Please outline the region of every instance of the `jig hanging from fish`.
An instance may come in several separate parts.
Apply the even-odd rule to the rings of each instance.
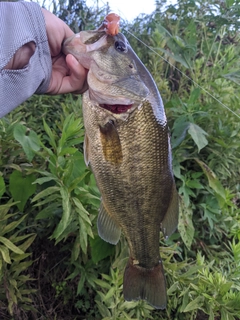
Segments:
[[[107,15],[103,21],[101,26],[96,30],[101,31],[105,31],[107,35],[111,35],[114,36],[118,34],[119,33],[120,21],[120,16],[114,13],[111,13]]]

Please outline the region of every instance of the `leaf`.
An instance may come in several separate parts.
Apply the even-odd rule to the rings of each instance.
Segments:
[[[82,219],[80,215],[79,216],[79,226],[80,226],[79,230],[80,242],[81,248],[86,255],[87,251],[87,243],[88,245],[87,237],[88,233],[87,235],[87,228],[85,224],[86,222]]]
[[[53,203],[49,205],[45,208],[39,212],[35,218],[36,220],[45,219],[51,219],[53,215],[54,212],[59,208],[61,204],[55,203]]]
[[[49,176],[51,177],[42,177],[35,180],[34,184],[39,184],[41,185],[47,182],[54,180],[55,180],[57,179],[53,176]]]
[[[207,135],[207,133],[197,125],[193,123],[190,123],[189,126],[188,132],[191,136],[194,141],[198,147],[198,152],[208,144],[208,142],[205,136]]]
[[[3,237],[0,236],[0,242],[4,244],[7,248],[14,252],[18,254],[23,254],[24,252],[16,246],[9,240],[7,238]]]
[[[158,25],[157,23],[157,29],[160,33],[164,34],[165,37],[172,38],[172,34],[165,28],[159,23]]]
[[[172,148],[174,148],[181,144],[181,142],[185,139],[188,128],[189,130],[190,123],[187,121],[185,115],[184,117],[180,117],[174,122],[173,131],[171,135],[171,144]]]
[[[35,152],[39,150],[40,148],[40,143],[39,139],[37,135],[34,131],[30,130],[26,127],[21,124],[17,124],[14,128],[13,135],[14,133],[14,138],[20,143],[24,150],[28,160],[31,162],[35,154]]]
[[[174,284],[170,286],[167,290],[167,295],[170,296],[170,295],[175,293],[175,291],[176,293],[179,286],[179,282],[177,281],[178,282],[174,282]]]
[[[96,208],[98,209],[101,201],[100,196],[96,196],[96,192],[97,194],[99,192],[97,188],[93,188],[86,185],[85,186],[84,188],[80,187],[78,187],[74,190],[76,195],[79,195],[81,198],[82,203],[87,203],[88,205],[92,205]]]
[[[13,262],[18,262],[25,259],[31,255],[31,253],[25,253],[21,255],[13,253],[12,252],[11,258],[15,261]]]
[[[189,66],[189,61],[186,60],[181,54],[173,53],[169,50],[166,50],[162,48],[158,47],[157,49],[162,52],[166,54],[169,57],[173,59],[177,62],[181,63],[184,67],[188,69],[189,68],[191,68],[190,64]]]
[[[184,279],[189,279],[194,277],[194,278],[196,277],[199,270],[202,269],[202,266],[196,265],[192,265],[187,271],[179,276],[180,280],[181,278]]]
[[[108,281],[104,281],[100,279],[94,279],[94,282],[102,288],[109,289],[111,288],[111,286]]]
[[[71,254],[71,261],[76,261],[78,259],[80,252],[80,245],[79,234],[78,234],[74,242],[73,249],[72,247]]]
[[[228,282],[226,283],[222,283],[220,288],[220,292],[223,297],[232,287],[233,285],[233,282]]]
[[[221,197],[225,200],[226,199],[225,190],[221,183],[220,182],[217,178],[212,170],[202,161],[196,158],[195,157],[195,161],[199,164],[202,169],[204,173],[207,177],[208,178],[209,186]]]
[[[25,251],[26,251],[33,242],[35,239],[37,235],[38,234],[30,234],[28,235],[29,237],[25,242],[20,245],[19,244],[19,248]]]
[[[6,189],[4,180],[2,176],[0,176],[0,198],[1,198],[3,194],[4,194]]]
[[[84,208],[82,204],[79,200],[78,198],[74,197],[72,199],[75,204],[76,205],[78,209],[77,211],[80,215],[82,219],[84,219],[89,225],[93,225],[92,224],[88,216],[89,216],[89,215],[88,211]]]
[[[221,309],[221,320],[234,320],[237,318],[234,318],[223,306]]]
[[[103,302],[105,302],[114,296],[115,296],[116,292],[116,288],[115,287],[111,287],[110,289],[105,296],[103,300]]]
[[[34,202],[40,199],[40,198],[44,198],[49,196],[50,195],[51,195],[56,192],[60,192],[60,187],[56,186],[52,186],[54,187],[49,187],[45,189],[36,195],[32,200],[32,202]]]
[[[101,301],[96,300],[97,306],[98,304],[98,309],[102,316],[102,317],[106,317],[106,315],[110,318],[108,319],[112,319],[111,313],[110,312],[108,308],[102,303],[102,299],[101,295],[104,295],[100,292],[98,292],[98,293],[100,297]]]
[[[9,279],[9,283],[16,289],[17,289],[17,281],[14,279]]]
[[[190,299],[189,288],[188,288],[184,290],[183,290],[180,295],[179,297],[183,298],[182,299],[182,303],[180,307],[179,311],[182,313],[188,304]]]
[[[21,172],[15,170],[10,176],[9,187],[9,189],[14,200],[15,201],[19,201],[19,203],[17,203],[17,206],[20,211],[23,211],[25,205],[27,201],[34,193],[36,189],[36,185],[33,185],[33,181],[34,182],[36,178],[34,174],[28,175],[24,177],[23,176]]]
[[[86,172],[83,172],[85,173],[79,176],[75,179],[72,181],[71,180],[71,185],[69,187],[70,191],[71,190],[75,189],[80,182],[83,181],[86,176],[90,174],[89,173],[87,170]]]
[[[75,154],[73,153],[77,152],[77,148],[71,147],[66,147],[68,148],[63,148],[59,154],[59,156],[62,156],[68,154]]]
[[[189,303],[183,311],[184,312],[189,312],[194,310],[198,310],[201,305],[202,300],[203,300],[202,296],[198,296],[198,297]]]
[[[44,131],[45,130],[49,137],[49,141],[52,147],[56,150],[57,148],[53,133],[52,132],[50,128],[47,124],[43,118]]]
[[[188,104],[192,104],[196,103],[196,102],[199,98],[201,93],[201,89],[198,87],[196,88],[194,88],[191,93],[189,99]]]
[[[115,246],[102,240],[99,236],[95,236],[94,239],[90,238],[91,256],[94,263],[97,263],[107,257],[112,255],[113,254],[115,250]]]
[[[4,261],[7,263],[11,264],[11,261],[9,253],[9,249],[7,247],[0,245],[0,251],[2,255]]]
[[[62,198],[62,204],[63,212],[62,217],[57,227],[54,231],[52,237],[56,239],[62,234],[69,224],[71,220],[70,218],[71,216],[71,209],[70,196],[67,189],[65,187],[61,187],[60,190],[60,191]]]
[[[36,202],[38,203],[34,205],[37,206],[42,206],[48,203],[54,204],[55,206],[59,204],[61,201],[61,197],[60,193],[58,194],[59,193],[55,193],[51,195],[50,195],[43,200]]]
[[[13,230],[25,219],[27,215],[23,215],[18,221],[14,221],[6,225],[1,234],[4,235],[4,234],[9,232]]]
[[[191,208],[190,207],[186,207],[184,202],[181,199],[179,209],[180,209],[179,216],[179,220],[178,229],[180,233],[182,239],[187,248],[190,249],[194,236],[194,232],[195,230],[192,221],[192,217],[193,213]]]
[[[196,189],[202,189],[203,187],[203,185],[197,180],[190,180],[186,182],[186,185],[191,188]]]
[[[18,276],[22,271],[26,271],[28,268],[28,267],[32,265],[33,261],[31,260],[29,261],[24,261],[19,263],[18,261],[18,263],[14,263],[11,269],[12,272],[15,272],[15,276],[16,275]]]
[[[210,307],[209,314],[209,320],[214,320],[214,313],[212,307]]]
[[[223,77],[229,80],[234,82],[239,85],[240,85],[240,70],[239,70],[223,75]]]
[[[24,282],[31,280],[35,280],[34,278],[30,278],[30,276],[28,275],[20,275],[19,277],[18,275],[18,280]],[[28,294],[32,292],[32,289],[23,289],[25,290],[21,290],[26,294],[26,293]]]
[[[8,212],[11,207],[16,205],[18,203],[16,202],[11,201],[14,199],[10,199],[9,202],[3,205],[0,205],[0,220],[4,220],[9,219],[6,216]]]
[[[78,283],[77,291],[77,295],[79,295],[81,292],[83,288],[85,282],[86,276],[82,271],[80,279]]]

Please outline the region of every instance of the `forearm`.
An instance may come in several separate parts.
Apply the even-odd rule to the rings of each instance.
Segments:
[[[0,2],[0,91],[0,117],[5,115],[27,99],[34,93],[45,93],[49,85],[52,68],[51,58],[46,31],[45,21],[41,9],[37,4],[24,2],[13,3],[9,3]],[[23,54],[26,59],[20,59],[21,63],[19,66],[17,63],[17,54]]]

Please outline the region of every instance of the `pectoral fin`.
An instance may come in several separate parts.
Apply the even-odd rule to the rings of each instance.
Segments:
[[[100,126],[100,134],[103,153],[106,161],[114,165],[119,165],[121,164],[123,159],[122,150],[120,139],[116,128],[113,122],[107,122],[104,126]]]
[[[84,141],[84,147],[83,145],[84,151],[84,158],[86,166],[89,166],[90,161],[89,158],[89,142],[87,134],[85,134]]]
[[[179,197],[178,193],[176,189],[175,183],[174,182],[172,189],[172,197],[166,214],[162,222],[162,231],[165,237],[169,237],[176,229],[178,224],[179,208]]]
[[[121,233],[121,229],[120,228],[109,214],[105,208],[103,203],[101,203],[100,209],[97,222],[98,231],[99,235],[103,240],[112,244],[116,245],[120,238]]]

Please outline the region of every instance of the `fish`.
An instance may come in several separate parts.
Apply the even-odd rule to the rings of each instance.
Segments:
[[[145,300],[156,309],[165,309],[167,302],[166,281],[159,248],[160,230],[166,239],[176,230],[178,222],[178,194],[175,183],[172,168],[172,159],[168,125],[161,96],[151,75],[136,54],[123,34],[114,32],[113,35],[102,30],[83,31],[65,41],[63,48],[65,54],[71,53],[88,71],[87,81],[89,89],[83,94],[83,117],[85,129],[84,154],[86,165],[90,167],[94,175],[101,194],[101,203],[97,220],[98,233],[102,239],[112,244],[117,244],[122,232],[127,239],[129,250],[129,258],[124,272],[123,283],[123,293],[125,301],[140,300]]]

